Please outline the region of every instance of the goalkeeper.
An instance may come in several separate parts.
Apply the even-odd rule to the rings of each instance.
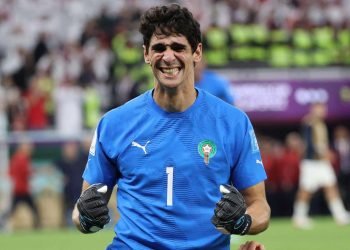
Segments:
[[[110,220],[107,207],[112,188],[117,184],[117,201],[120,218],[114,229],[115,237],[107,248],[109,250],[138,249],[193,249],[228,250],[230,246],[230,235],[258,234],[268,227],[270,216],[270,209],[266,201],[264,181],[266,177],[253,127],[247,115],[238,109],[203,90],[195,88],[194,79],[194,67],[202,59],[202,48],[200,26],[187,9],[175,4],[165,6],[152,7],[142,15],[140,29],[143,36],[144,59],[154,74],[154,88],[123,105],[106,113],[99,122],[91,145],[89,157],[83,176],[84,180],[83,191],[73,212],[73,219],[79,230],[85,233],[93,233],[103,228]],[[241,246],[241,250],[262,249],[260,243],[248,242]]]

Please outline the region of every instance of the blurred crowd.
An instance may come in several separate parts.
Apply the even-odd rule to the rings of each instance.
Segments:
[[[138,32],[138,19],[142,11],[152,5],[171,1],[153,1],[72,0],[46,1],[42,0],[5,0],[0,3],[0,51],[0,92],[1,100],[0,108],[2,115],[6,114],[10,130],[32,130],[54,128],[65,134],[74,134],[83,128],[93,128],[102,113],[129,100],[152,86],[152,77],[148,67],[143,63],[142,39]],[[298,51],[292,51],[298,65],[304,65],[308,59],[313,58],[322,64],[334,55],[350,58],[350,9],[349,1],[341,0],[208,0],[196,1],[175,1],[183,4],[193,11],[194,15],[200,20],[208,65],[228,67],[231,61],[245,65],[243,60],[260,61],[269,51],[272,64],[288,66],[287,61],[291,58],[288,46],[293,42],[292,33],[296,28],[303,28],[305,32],[297,36]],[[320,30],[320,40],[326,42],[310,56],[299,51],[309,51],[310,29],[331,28],[331,36],[339,35],[339,42],[342,41],[345,50],[335,53],[334,48],[342,48],[339,44],[331,43],[337,40],[330,36],[328,30]],[[266,29],[274,33],[278,46],[267,47]],[[230,40],[225,46],[231,42],[236,43],[230,47],[221,48],[224,37],[215,29],[219,27]],[[245,37],[254,33],[256,37]]]
[[[235,62],[234,67],[242,63],[246,66],[291,66],[283,63],[260,64],[270,40],[265,34],[274,34],[278,45],[284,47],[293,45],[293,32],[300,28],[305,32],[298,36],[297,49],[310,52],[310,42],[305,34],[326,27],[326,31],[320,34],[320,39],[329,38],[327,31],[332,30],[331,39],[328,44],[323,45],[327,56],[334,51],[332,41],[340,42],[345,49],[336,55],[343,55],[350,60],[350,1],[344,0],[194,0],[190,1],[126,0],[57,0],[53,1],[41,0],[2,0],[0,4],[0,75],[0,149],[2,136],[7,131],[47,130],[52,129],[64,135],[73,136],[81,133],[82,129],[93,129],[104,112],[125,102],[148,89],[152,86],[152,75],[149,68],[143,62],[142,38],[138,33],[138,19],[143,10],[157,3],[178,2],[188,7],[200,21],[202,30],[208,66],[232,67],[231,61]],[[259,141],[264,164],[268,174],[267,193],[274,216],[291,216],[293,207],[293,201],[298,187],[299,167],[303,152],[303,143],[299,133],[293,132],[285,136],[285,141],[279,141],[267,135],[261,135]],[[75,142],[68,142],[62,149],[62,160],[52,163],[64,177],[64,193],[67,215],[80,192],[81,182],[81,174],[85,165],[86,147]],[[332,130],[332,163],[338,177],[340,190],[347,209],[350,210],[350,134],[348,128],[340,126]],[[13,178],[31,178],[32,148],[23,146],[12,154],[9,166],[23,166],[24,173],[16,171],[19,176]],[[305,55],[300,54],[296,60],[299,66],[305,65]],[[0,182],[0,191],[9,190],[5,182]],[[315,54],[315,58],[322,63],[322,55]],[[255,38],[243,36],[247,34],[257,34]],[[283,58],[281,50],[277,50],[278,58]],[[255,56],[262,56],[252,58],[248,51],[253,51]],[[226,51],[226,45],[230,45],[233,51]],[[36,216],[38,209],[31,205]],[[76,180],[74,187],[70,184],[72,179]],[[254,64],[244,64],[246,59]],[[31,198],[25,198],[32,205]],[[343,65],[350,62],[342,60]]]

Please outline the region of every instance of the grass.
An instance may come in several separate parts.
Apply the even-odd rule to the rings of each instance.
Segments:
[[[0,234],[0,249],[5,250],[99,250],[103,250],[112,240],[114,233],[112,230],[107,230],[101,231],[95,234],[90,234],[88,235],[82,234],[72,228],[71,230],[50,230],[28,231],[15,232],[10,234]]]
[[[310,230],[301,230],[293,227],[290,220],[286,219],[272,219],[269,229],[261,234],[252,236],[246,236],[238,238],[239,242],[242,243],[248,240],[256,240],[264,244],[267,250],[350,250],[350,225],[344,226],[339,226],[329,217],[318,217],[314,219],[314,227]],[[239,244],[233,244],[238,237],[232,239],[232,243],[231,249],[238,249]]]
[[[241,236],[233,236],[231,249],[234,250],[238,249],[238,246],[247,240],[257,240],[263,243],[267,250],[350,250],[350,225],[342,227],[337,226],[330,217],[317,217],[314,222],[314,228],[311,230],[298,230],[292,227],[290,220],[286,219],[273,219],[268,230],[259,235],[239,237]],[[80,249],[87,250],[103,250],[111,241],[114,234],[112,230],[107,230],[101,231],[95,234],[88,235],[84,235],[74,230],[44,230],[40,231],[28,231],[16,232],[9,234],[0,233],[0,248],[4,250],[76,250]]]

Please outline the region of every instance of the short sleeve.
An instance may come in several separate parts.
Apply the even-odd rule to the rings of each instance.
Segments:
[[[105,134],[107,134],[103,125],[103,120],[101,120],[95,131],[90,148],[89,153],[87,164],[85,169],[83,175],[84,180],[88,182],[89,184],[100,183],[106,184],[108,187],[113,188],[116,183],[117,179],[117,167],[113,160],[109,156],[107,152],[105,152],[104,142],[108,141]]]
[[[238,153],[237,160],[234,165],[232,169],[231,176],[231,180],[234,185],[240,190],[253,186],[265,180],[267,177],[262,161],[259,148],[257,139],[255,134],[254,129],[248,117],[245,115],[245,120],[240,127],[240,128],[236,130],[236,137],[239,138],[236,142],[241,147],[236,152]]]

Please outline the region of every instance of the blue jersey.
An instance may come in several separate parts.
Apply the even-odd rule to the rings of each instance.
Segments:
[[[230,82],[216,73],[208,70],[203,70],[201,79],[197,82],[196,83],[196,87],[203,89],[225,101],[231,104],[234,104],[234,98],[230,91]]]
[[[170,113],[163,110],[154,102],[151,90],[123,105],[106,113],[99,123],[90,150],[88,162],[83,177],[89,183],[105,183],[111,188],[117,184],[117,204],[120,214],[120,219],[115,228],[116,236],[108,249],[212,249],[229,249],[230,237],[217,231],[211,222],[216,202],[221,198],[219,188],[220,184],[231,183],[241,191],[266,179],[266,175],[262,164],[259,150],[252,126],[247,116],[241,111],[204,91],[197,89],[198,95],[193,105],[183,112]]]

